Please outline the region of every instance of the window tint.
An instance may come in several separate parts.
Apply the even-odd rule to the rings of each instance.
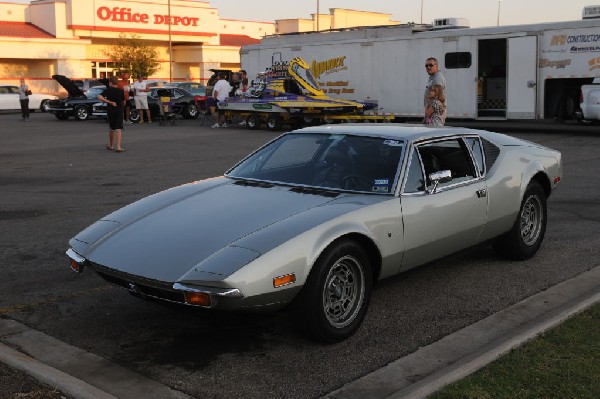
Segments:
[[[470,52],[454,52],[450,53],[445,53],[445,68],[447,69],[470,68],[472,64],[472,57]]]
[[[408,193],[423,192],[425,189],[425,184],[423,176],[423,172],[419,156],[415,148],[412,153],[406,181],[404,189],[404,193]]]

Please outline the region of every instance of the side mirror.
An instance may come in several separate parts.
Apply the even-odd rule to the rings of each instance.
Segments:
[[[443,170],[441,171],[440,171],[429,174],[429,179],[430,179],[432,183],[432,187],[427,190],[427,194],[431,194],[435,193],[439,184],[442,183],[448,182],[452,180],[452,175],[450,170]]]

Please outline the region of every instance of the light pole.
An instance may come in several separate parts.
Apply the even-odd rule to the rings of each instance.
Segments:
[[[500,14],[500,9],[501,1],[503,0],[498,0],[497,18],[497,26],[499,26]]]
[[[171,27],[171,2],[172,1],[168,0],[168,28],[169,60],[169,82],[172,82],[172,48]]]
[[[319,0],[317,0],[317,8],[315,17],[316,19],[316,31],[319,31],[319,15],[320,9],[319,4]]]
[[[420,20],[420,24],[423,24],[423,4],[424,0],[421,0]]]

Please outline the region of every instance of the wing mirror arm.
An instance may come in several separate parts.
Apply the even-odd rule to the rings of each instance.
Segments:
[[[432,183],[432,185],[427,191],[428,194],[434,194],[436,191],[439,184],[451,181],[452,177],[451,171],[449,170],[441,170],[443,171],[436,172],[429,174],[429,178]]]

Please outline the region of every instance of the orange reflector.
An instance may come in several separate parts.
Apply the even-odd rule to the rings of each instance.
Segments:
[[[184,292],[186,304],[187,303],[191,305],[200,306],[210,307],[211,303],[210,295],[205,293],[193,292]]]
[[[274,288],[277,288],[286,285],[294,283],[296,280],[295,274],[292,274],[294,273],[283,276],[277,277],[273,279],[273,284]]]
[[[70,264],[71,269],[78,273],[82,273],[84,268],[84,265],[77,262],[73,259],[69,258]]]

